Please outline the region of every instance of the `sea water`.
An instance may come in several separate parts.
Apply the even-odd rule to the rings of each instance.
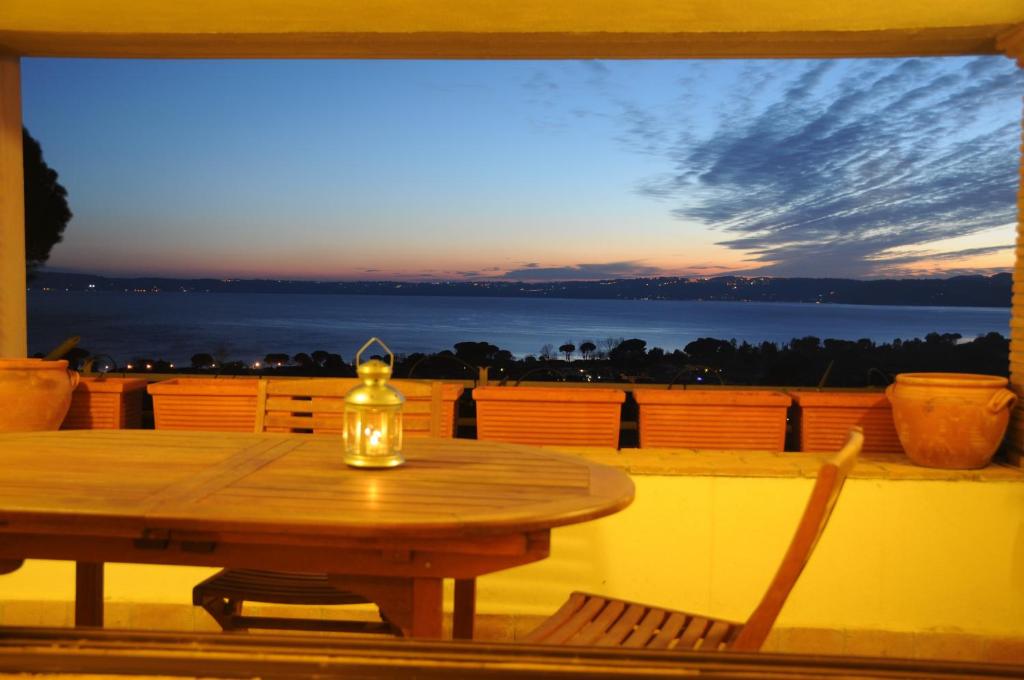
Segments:
[[[372,335],[384,339],[396,353],[437,352],[462,341],[487,341],[520,356],[540,353],[544,346],[592,341],[601,349],[621,338],[642,338],[651,346],[673,351],[700,337],[782,343],[805,336],[853,340],[865,338],[878,342],[925,337],[929,333],[958,333],[967,340],[992,331],[1009,336],[1010,308],[880,306],[789,303],[415,296],[377,296],[297,294],[54,292],[30,291],[28,297],[29,352],[47,352],[70,335],[81,336],[79,346],[95,354],[107,354],[120,363],[143,357],[187,364],[192,354],[206,352],[225,360],[256,361],[270,353],[337,352],[349,361],[357,348]]]

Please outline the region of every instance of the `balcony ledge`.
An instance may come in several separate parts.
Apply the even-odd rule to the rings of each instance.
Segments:
[[[778,452],[739,450],[707,450],[682,448],[666,449],[617,449],[598,447],[547,446],[549,450],[580,456],[592,461],[623,469],[632,475],[789,478],[813,478],[828,453],[800,452]],[[921,467],[909,461],[905,456],[889,454],[863,454],[850,476],[855,479],[881,479],[897,481],[951,481],[1024,483],[1024,469],[998,462],[981,469],[969,470],[953,470]]]

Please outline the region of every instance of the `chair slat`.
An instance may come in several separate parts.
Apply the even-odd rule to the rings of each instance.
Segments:
[[[659,631],[647,645],[650,648],[669,648],[674,641],[687,620],[687,616],[681,612],[671,612],[661,626]]]
[[[592,645],[605,635],[610,627],[618,620],[625,608],[625,603],[618,600],[613,600],[608,602],[597,616],[574,637],[573,644]]]
[[[547,642],[554,644],[570,643],[574,636],[602,610],[606,601],[604,598],[589,596],[584,603],[569,619],[564,622],[560,628],[549,635]]]
[[[292,397],[278,396],[268,396],[265,403],[265,411],[270,412],[280,412],[291,413],[300,412],[323,413],[334,413],[341,414],[344,410],[344,397],[316,397],[309,399],[297,399]]]
[[[637,623],[643,616],[647,608],[642,605],[626,603],[626,609],[612,628],[596,642],[596,646],[619,646],[633,630]]]
[[[677,643],[677,649],[691,649],[695,648],[698,642],[702,640],[710,622],[708,618],[700,616],[691,616],[685,630]]]
[[[633,632],[622,644],[622,646],[638,648],[647,646],[654,633],[665,619],[668,613],[662,609],[648,608],[648,610]]]
[[[707,650],[717,650],[724,641],[732,626],[728,622],[716,620],[712,624],[705,635],[701,648]]]
[[[587,596],[583,593],[579,592],[573,592],[567,600],[559,609],[540,626],[529,633],[524,639],[525,642],[533,643],[536,642],[545,642],[549,634],[555,631],[561,626],[581,608],[586,600]]]

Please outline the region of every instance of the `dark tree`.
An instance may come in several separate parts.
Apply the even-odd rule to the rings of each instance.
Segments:
[[[570,342],[567,342],[559,347],[559,351],[565,354],[566,361],[570,363],[572,354],[576,349],[575,345]]]
[[[67,191],[58,181],[58,173],[45,163],[40,144],[23,127],[23,161],[25,196],[25,235],[26,267],[30,277],[46,262],[53,246],[61,241],[63,233],[72,216],[67,200]]]
[[[210,368],[216,363],[212,355],[208,353],[198,353],[191,356],[191,366],[197,369]]]
[[[614,365],[625,370],[633,371],[640,367],[646,358],[646,341],[636,338],[620,341],[609,353],[608,358]]]
[[[467,342],[458,342],[453,346],[455,350],[455,356],[460,359],[468,363],[478,367],[494,365],[496,359],[496,355],[501,351],[498,346],[485,342]]]
[[[728,341],[711,338],[700,338],[687,344],[684,349],[687,354],[693,357],[698,357],[705,358],[710,356],[731,353],[734,348]]]
[[[592,357],[593,353],[596,351],[597,347],[595,343],[591,341],[585,341],[581,343],[579,350],[582,354],[584,359],[588,359]]]

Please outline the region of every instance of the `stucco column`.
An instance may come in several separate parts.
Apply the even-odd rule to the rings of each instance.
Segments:
[[[18,57],[0,56],[0,357],[23,357],[27,355],[26,273],[24,231],[24,198],[20,66]]]
[[[1020,465],[1024,459],[1024,123],[1022,123],[1021,143],[1017,150],[1020,173],[1018,180],[1017,205],[1017,225],[1016,256],[1013,277],[1010,350],[1010,376],[1011,388],[1022,398],[1018,402],[1012,417],[1007,439],[1007,450],[1012,460]],[[1019,67],[1024,68],[1024,23],[999,37],[998,46],[1009,57],[1016,60]]]

